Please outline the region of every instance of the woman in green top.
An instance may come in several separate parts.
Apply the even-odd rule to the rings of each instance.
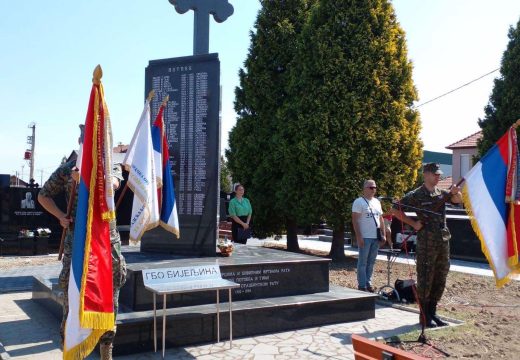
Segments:
[[[232,220],[232,241],[245,244],[247,242],[247,238],[239,238],[238,234],[240,227],[244,230],[250,229],[249,228],[252,212],[252,208],[250,203],[248,199],[243,197],[245,190],[243,185],[237,184],[235,187],[235,197],[230,201],[228,211],[230,216]]]

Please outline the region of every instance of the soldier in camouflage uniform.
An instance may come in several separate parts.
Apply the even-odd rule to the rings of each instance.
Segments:
[[[64,296],[63,303],[63,315],[60,332],[63,341],[64,337],[65,323],[68,313],[68,288],[74,232],[74,220],[77,203],[77,192],[73,203],[71,217],[67,218],[65,213],[56,204],[53,198],[61,193],[65,194],[67,201],[69,201],[73,185],[73,178],[78,184],[79,174],[75,166],[75,161],[70,161],[60,166],[50,177],[43,186],[39,192],[38,199],[42,206],[59,220],[62,227],[66,228],[66,235],[64,241],[64,247],[62,264],[63,264],[62,270],[59,276],[59,284],[63,291]],[[119,290],[123,285],[126,279],[126,264],[124,258],[121,254],[121,243],[119,234],[116,228],[116,220],[110,221],[110,234],[112,254],[113,278],[113,284],[114,288],[113,297],[115,315],[117,315]],[[114,330],[106,332],[100,339],[101,360],[106,360],[111,359],[111,356],[116,327],[114,323]],[[120,180],[124,179],[122,178],[122,167],[118,164],[113,167],[113,174],[115,179],[114,184],[115,188],[119,187]]]
[[[407,205],[440,214],[436,215],[425,211],[416,210],[418,220],[416,221],[406,216],[395,204],[392,212],[397,218],[411,226],[417,231],[416,259],[417,269],[417,293],[421,311],[420,322],[427,327],[444,326],[448,325],[438,317],[436,313],[438,302],[441,298],[445,287],[447,275],[450,267],[449,256],[449,240],[451,236],[446,224],[446,213],[444,204],[446,200],[452,203],[460,203],[462,199],[459,187],[453,186],[449,191],[437,189],[437,185],[443,172],[440,169],[440,165],[435,163],[427,163],[423,169],[424,185],[408,193],[401,201],[404,211]]]

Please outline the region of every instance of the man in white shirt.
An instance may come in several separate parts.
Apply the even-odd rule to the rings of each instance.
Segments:
[[[385,231],[385,225],[383,217],[383,213],[380,201],[375,196],[377,188],[375,180],[365,180],[363,187],[363,194],[353,202],[352,209],[352,220],[357,242],[359,253],[357,267],[357,271],[358,289],[363,291],[376,292],[371,280],[375,261],[379,247],[386,242]]]

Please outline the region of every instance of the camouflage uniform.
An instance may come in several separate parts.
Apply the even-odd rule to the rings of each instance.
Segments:
[[[121,253],[121,245],[120,236],[116,228],[116,220],[110,221],[110,236],[112,253],[113,283],[114,288],[113,297],[115,315],[117,315],[119,290],[124,284],[126,280],[126,263]],[[62,165],[53,173],[40,190],[39,195],[52,198],[64,192],[67,200],[69,202],[73,181],[71,175],[73,169],[75,165],[75,161],[71,161]],[[63,316],[60,331],[60,336],[64,339],[65,322],[68,314],[68,288],[74,232],[74,223],[66,230],[62,263],[63,266],[59,276],[59,284],[63,291]],[[106,332],[100,339],[100,343],[112,343],[115,335],[116,327],[114,323],[114,330]],[[120,165],[116,165],[113,170],[115,177],[122,179],[122,170]],[[74,218],[76,210],[78,197],[76,191],[71,217]]]
[[[446,224],[445,208],[444,204],[437,209],[439,203],[443,202],[444,198],[450,196],[450,192],[436,188],[432,193],[423,185],[405,195],[401,202],[404,205],[409,205],[418,208],[435,212],[442,215],[436,215],[429,213],[417,211],[417,216],[423,225],[417,234],[416,258],[417,268],[417,293],[421,304],[437,303],[442,296],[446,282],[446,278],[450,268],[449,255],[449,240],[451,236]],[[407,211],[406,206],[402,210]]]

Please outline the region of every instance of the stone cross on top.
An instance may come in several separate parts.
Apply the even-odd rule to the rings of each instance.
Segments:
[[[215,21],[219,23],[224,22],[227,18],[233,14],[234,10],[233,6],[226,0],[168,0],[175,8],[178,13],[183,14],[190,10],[194,10],[194,43],[193,48],[194,55],[207,54],[209,51],[209,14],[213,15]]]

